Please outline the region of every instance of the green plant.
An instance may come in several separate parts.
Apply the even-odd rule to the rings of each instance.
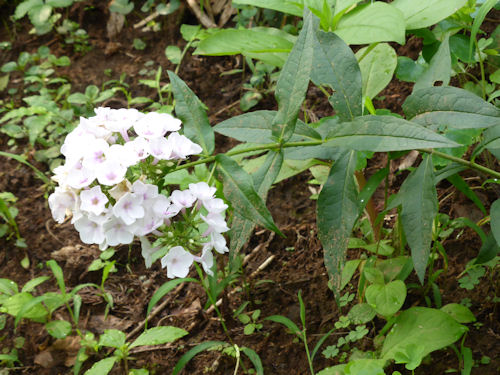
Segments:
[[[6,192],[0,192],[0,218],[5,222],[0,224],[0,237],[6,236],[9,240],[13,234],[16,236],[16,246],[22,247],[26,247],[25,241],[21,236],[15,219],[18,213],[18,209],[14,206],[17,199],[12,193]]]
[[[57,27],[56,30],[58,33],[65,36],[64,40],[66,44],[72,45],[74,52],[79,53],[83,55],[89,52],[92,48],[88,40],[89,36],[85,30],[80,28],[78,23],[67,19],[64,19],[62,25]]]
[[[66,8],[72,5],[76,0],[25,0],[18,4],[13,17],[15,21],[22,18],[27,14],[34,28],[32,31],[38,34],[45,34],[51,31],[55,24],[61,17],[60,13],[56,12],[55,8]]]

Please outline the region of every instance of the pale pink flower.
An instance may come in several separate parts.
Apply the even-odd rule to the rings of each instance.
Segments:
[[[121,182],[125,177],[126,172],[127,168],[119,162],[114,160],[105,160],[96,170],[96,176],[100,184],[110,186],[115,185]]]
[[[170,198],[173,204],[182,209],[183,208],[187,208],[191,207],[196,199],[194,195],[188,190],[174,190],[171,195]]]
[[[193,183],[189,184],[189,190],[195,198],[201,202],[212,199],[216,191],[216,188],[214,187],[209,186],[206,182],[200,182],[196,183]]]
[[[92,189],[86,190],[81,191],[80,196],[81,203],[80,205],[80,209],[94,214],[95,215],[99,215],[106,210],[105,206],[108,201],[108,199],[102,191],[100,186],[94,186]]]
[[[163,137],[167,131],[176,131],[180,129],[181,125],[181,121],[166,113],[162,113],[150,112],[138,120],[134,125],[134,129],[136,133],[140,136],[150,140],[156,138]]]
[[[219,214],[223,212],[228,208],[228,207],[227,203],[226,205],[223,200],[219,198],[216,198],[212,199],[203,201],[203,204],[209,213],[214,213]]]
[[[202,215],[200,215],[201,217],[205,222],[208,226],[208,228],[204,235],[207,235],[214,232],[221,233],[228,231],[231,228],[228,228],[225,220],[223,216],[219,214],[213,213],[209,213],[206,217]]]
[[[163,268],[167,267],[167,277],[172,278],[178,277],[183,278],[187,276],[190,268],[194,260],[194,256],[190,253],[185,250],[182,246],[176,246],[171,248],[167,254],[161,259],[161,264]]]
[[[132,228],[127,225],[120,219],[112,216],[110,220],[104,224],[104,231],[106,244],[110,246],[115,246],[121,244],[128,244],[133,241],[134,235]]]
[[[203,248],[201,257],[194,257],[194,260],[201,264],[205,272],[210,275],[213,276],[213,272],[211,269],[213,266],[214,262],[214,258],[210,248],[209,246]]]
[[[48,200],[52,215],[55,221],[62,223],[67,215],[71,214],[75,207],[76,203],[76,196],[72,191],[66,190],[60,187],[57,187],[54,192],[49,196]]]
[[[144,217],[145,212],[142,203],[142,196],[132,193],[125,193],[116,203],[113,207],[113,214],[117,217],[121,219],[126,225],[130,225],[134,223],[138,219]]]
[[[91,220],[89,217],[83,216],[74,222],[75,229],[79,232],[80,238],[84,243],[89,244],[100,244],[105,240],[104,229],[101,223]]]
[[[183,135],[178,134],[177,132],[172,132],[168,137],[168,141],[170,145],[172,152],[171,158],[176,159],[185,159],[188,155],[200,154],[203,150],[199,145],[193,142]]]

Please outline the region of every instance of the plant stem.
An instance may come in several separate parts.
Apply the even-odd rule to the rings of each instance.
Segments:
[[[303,329],[302,339],[304,343],[306,353],[310,370],[311,374],[311,375],[315,375],[314,369],[312,364],[312,360],[310,355],[307,340],[306,333],[306,329],[304,326]]]
[[[376,225],[376,221],[378,213],[373,202],[373,198],[370,198],[367,203],[365,209],[368,215],[369,220],[373,231],[374,236],[374,240],[378,242],[380,238],[380,225]],[[363,189],[366,184],[366,180],[364,175],[362,171],[355,171],[355,175],[360,191]]]

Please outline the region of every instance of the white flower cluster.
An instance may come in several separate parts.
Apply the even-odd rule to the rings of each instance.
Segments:
[[[213,264],[212,248],[221,253],[227,252],[226,242],[221,233],[229,230],[225,221],[226,204],[220,199],[214,197],[216,189],[203,182],[189,185],[189,189],[184,191],[176,190],[168,197],[160,193],[157,186],[145,183],[139,179],[132,183],[127,178],[128,168],[148,160],[154,165],[160,160],[184,159],[190,155],[199,154],[203,148],[177,132],[181,126],[181,121],[168,114],[154,113],[143,114],[134,109],[124,109],[96,108],[96,116],[89,118],[80,118],[80,123],[66,138],[61,150],[66,159],[65,164],[55,169],[53,178],[59,185],[49,197],[49,205],[54,219],[61,224],[67,215],[72,215],[72,222],[79,233],[82,241],[88,244],[99,244],[100,250],[121,244],[130,244],[136,235],[140,238],[147,267],[151,266],[152,256],[158,249],[151,246],[146,236],[151,233],[161,236],[160,227],[171,225],[171,220],[180,212],[185,213],[188,208],[198,212],[203,206],[207,214],[198,213],[208,228],[202,235],[202,252],[200,257],[195,256],[181,246],[173,246],[162,260],[162,266],[167,268],[168,277],[185,277],[194,260],[199,261],[208,274]]]

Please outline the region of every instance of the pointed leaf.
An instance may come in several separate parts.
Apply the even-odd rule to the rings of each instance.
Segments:
[[[403,109],[408,119],[425,126],[434,126],[432,127],[444,126],[456,128],[483,128],[500,125],[500,109],[489,103],[471,92],[455,87],[431,87],[418,90],[414,90],[412,94],[407,98],[403,105]]]
[[[275,10],[281,12],[301,17],[303,13],[300,0],[299,1],[281,0],[233,0],[233,4],[248,5],[269,9]]]
[[[334,91],[329,98],[329,102],[335,110],[341,121],[348,121],[362,114],[362,93],[361,72],[355,57],[352,51],[345,43],[342,39],[333,33],[329,32],[318,31],[314,40],[314,57],[313,68],[311,74],[311,80],[317,85],[327,85]]]
[[[363,86],[363,96],[366,96],[372,99],[384,89],[391,81],[397,66],[397,56],[395,51],[388,43],[380,43],[372,49],[368,51],[369,46],[361,49],[356,53],[356,57],[359,61],[359,68],[361,71]]]
[[[356,118],[351,123],[332,124],[332,130],[326,138],[326,145],[330,146],[363,151],[373,151],[378,152],[397,151],[423,148],[456,147],[458,144],[428,129],[405,120],[391,116],[373,116],[369,115]]]
[[[263,375],[264,373],[262,362],[259,356],[254,350],[247,347],[241,347],[240,350],[249,358],[253,365],[255,369],[257,375]]]
[[[365,293],[367,303],[373,307],[377,313],[385,317],[389,317],[395,314],[402,307],[406,297],[406,286],[404,282],[400,280],[395,280],[385,285],[375,284],[368,286]]]
[[[357,153],[354,151],[349,151],[336,160],[332,167],[328,178],[318,198],[317,207],[317,217],[318,235],[324,250],[324,262],[331,281],[337,293],[340,289],[341,277],[345,259],[345,254],[354,224],[358,216],[359,209],[358,204],[358,193],[354,175],[357,159]]]
[[[436,309],[421,307],[413,307],[404,311],[397,317],[391,330],[384,341],[381,355],[384,360],[393,359],[397,353],[404,350],[411,345],[421,345],[425,343],[421,357],[422,358],[433,351],[443,348],[455,342],[467,331],[466,327],[460,324],[448,314]]]
[[[435,177],[433,168],[432,157],[427,157],[414,172],[409,175],[402,185],[399,194],[402,201],[402,205],[401,220],[406,237],[411,250],[415,270],[422,284],[423,284],[431,246],[433,221],[438,211],[437,193],[435,185]]]
[[[130,348],[141,346],[159,345],[162,344],[176,341],[178,339],[188,334],[188,332],[183,329],[171,326],[157,326],[149,329],[142,333],[130,346]]]
[[[260,110],[233,117],[218,124],[213,128],[216,132],[236,139],[242,142],[261,143],[272,143],[275,141],[272,137],[272,122],[277,113],[276,111]],[[292,142],[308,139],[313,140],[320,140],[321,136],[318,132],[300,120],[297,120],[295,132],[289,141]]]
[[[219,179],[223,181],[224,187],[224,195],[231,203],[234,209],[239,215],[281,235],[281,233],[274,223],[271,215],[262,199],[256,191],[251,177],[232,159],[224,154],[220,154],[215,157],[218,164],[217,170]]]
[[[297,117],[308,88],[313,59],[313,53],[315,26],[318,23],[313,21],[313,16],[310,11],[306,10],[304,17],[304,25],[295,44],[286,61],[276,85],[275,96],[278,103],[278,112],[273,121],[272,132],[273,137],[280,141],[288,141],[294,132]]]
[[[175,73],[168,71],[173,93],[175,98],[175,113],[183,121],[183,126],[184,134],[194,142],[198,143],[203,149],[205,155],[211,155],[214,150],[214,132],[210,124],[205,110],[200,100],[192,91]]]
[[[265,201],[269,190],[279,173],[283,162],[283,153],[281,152],[270,151],[264,163],[253,176],[254,185],[257,192],[261,198]],[[237,213],[233,220],[229,234],[231,239],[230,244],[230,251],[229,258],[233,260],[235,256],[239,251],[247,242],[251,235],[255,227],[255,223],[253,221],[246,219]]]
[[[115,329],[106,329],[102,335],[100,337],[99,342],[99,346],[104,346],[116,348],[119,348],[125,345],[126,340],[126,336],[125,333],[119,330]]]
[[[117,357],[113,356],[112,357],[106,358],[95,363],[90,369],[86,371],[84,375],[105,375],[109,373],[117,360]]]
[[[491,231],[498,245],[499,244],[500,246],[500,200],[496,199],[498,200],[494,201],[490,208],[491,226]]]
[[[184,354],[179,360],[176,364],[171,375],[175,375],[179,374],[189,361],[195,356],[203,351],[212,349],[213,348],[219,347],[223,348],[228,346],[228,344],[224,342],[220,341],[206,341],[194,347]]]
[[[265,318],[262,320],[267,320],[275,322],[283,325],[287,327],[292,333],[298,335],[296,336],[300,336],[301,331],[293,321],[286,317],[281,315],[273,315]]]
[[[174,279],[166,282],[155,291],[148,304],[146,315],[147,318],[151,312],[153,308],[161,299],[178,285],[184,282],[197,282],[198,280],[191,278],[177,278],[179,279]]]
[[[374,2],[374,3],[358,6],[352,11],[344,15],[339,21],[337,27],[334,31],[340,37],[348,44],[368,44],[376,42],[393,41],[403,45],[405,41],[405,24],[403,16],[400,10],[389,4],[381,2]]]
[[[449,34],[446,35],[439,48],[431,60],[428,68],[420,75],[415,84],[413,90],[417,90],[433,86],[435,82],[441,81],[442,83],[441,87],[449,85],[451,74],[451,60],[449,42]]]
[[[453,14],[466,4],[467,0],[420,0],[416,1],[412,0],[395,0],[390,4],[398,9],[403,13],[406,24],[406,29],[410,30],[424,28],[435,24]]]
[[[71,333],[71,329],[72,329],[71,325],[72,324],[67,321],[63,320],[53,320],[46,324],[45,327],[48,333],[53,337],[58,339],[62,339],[66,337]]]

